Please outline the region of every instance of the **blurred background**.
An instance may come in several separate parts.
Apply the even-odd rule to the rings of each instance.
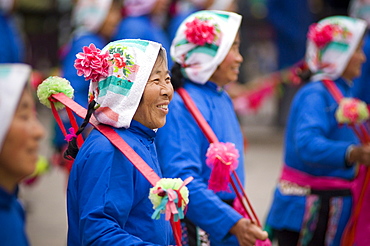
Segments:
[[[301,85],[294,74],[304,56],[307,30],[310,24],[324,17],[334,15],[347,15],[349,0],[158,0],[142,1],[143,5],[139,12],[130,12],[125,7],[125,1],[108,1],[116,11],[111,11],[95,26],[91,28],[92,19],[84,23],[82,12],[92,6],[101,4],[107,0],[18,0],[0,0],[0,63],[22,62],[30,64],[34,69],[31,82],[34,88],[47,77],[54,75],[70,77],[71,83],[77,82],[75,69],[68,60],[74,59],[74,55],[82,49],[82,44],[91,41],[99,43],[104,47],[107,42],[120,38],[141,38],[161,42],[168,49],[178,24],[189,14],[199,9],[215,9],[230,10],[240,13],[243,17],[240,33],[241,37],[240,51],[244,58],[238,82],[229,86],[228,90],[234,101],[241,125],[246,137],[246,190],[261,220],[264,220],[270,204],[273,190],[281,167],[284,129],[291,99]],[[31,244],[37,246],[66,245],[67,221],[66,217],[65,194],[70,163],[61,160],[60,154],[63,149],[63,141],[58,140],[58,132],[50,109],[37,103],[37,111],[48,133],[44,140],[40,153],[44,167],[40,174],[25,181],[21,186],[20,195],[27,212],[27,230]],[[153,33],[138,33],[129,29],[130,25],[137,29],[142,25],[143,15],[152,27]],[[76,91],[76,99],[86,100],[86,90],[82,88]],[[107,16],[119,16],[110,26]],[[116,27],[112,32],[107,30],[112,26]],[[147,2],[153,2],[152,6],[147,6]],[[138,24],[131,25],[139,18]],[[162,8],[156,9],[157,4]],[[108,27],[103,24],[108,22]]]

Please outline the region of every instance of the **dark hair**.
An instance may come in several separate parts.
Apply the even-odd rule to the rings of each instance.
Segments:
[[[299,63],[298,66],[295,71],[296,75],[301,79],[302,83],[304,83],[308,82],[311,78],[313,74],[313,73],[308,67],[307,63],[304,61],[303,61]]]
[[[79,149],[78,145],[77,144],[77,137],[74,137],[68,142],[68,147],[64,153],[64,158],[71,160],[75,159],[78,153]],[[94,112],[96,103],[95,100],[92,100],[89,104],[88,106],[87,113],[85,117],[83,122],[79,128],[76,133],[76,136],[77,136],[82,133],[85,128],[89,122],[90,119],[93,112]]]
[[[171,82],[174,89],[175,90],[179,88],[183,87],[184,81],[184,77],[181,71],[182,66],[178,63],[175,63],[172,68],[171,71]]]

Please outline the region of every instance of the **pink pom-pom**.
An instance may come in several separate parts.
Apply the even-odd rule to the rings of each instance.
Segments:
[[[197,45],[202,46],[206,44],[206,43],[211,44],[215,40],[216,34],[216,28],[207,20],[201,20],[197,18],[196,17],[193,21],[186,23],[186,25],[187,29],[185,31],[186,39],[190,42]]]
[[[109,65],[108,61],[109,57],[109,52],[102,53],[100,49],[96,48],[94,44],[90,44],[88,47],[86,46],[83,47],[83,52],[81,52],[76,55],[77,59],[75,61],[74,66],[77,70],[77,73],[80,77],[82,74],[85,78],[85,80],[90,80],[93,82],[98,82],[101,77],[108,77],[108,71]]]
[[[229,182],[230,178],[230,173],[237,168],[238,164],[239,153],[234,144],[232,143],[223,143],[220,142],[216,143],[211,143],[207,151],[206,155],[207,159],[206,158],[206,163],[212,170],[211,175],[209,181],[208,188],[216,192],[223,191],[230,191],[228,187]]]

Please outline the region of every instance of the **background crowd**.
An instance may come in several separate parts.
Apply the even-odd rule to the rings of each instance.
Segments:
[[[190,14],[198,10],[209,9],[217,9],[233,11],[242,14],[243,18],[240,30],[240,52],[244,58],[240,71],[239,84],[250,85],[251,91],[256,90],[261,94],[255,93],[262,98],[265,94],[257,89],[269,80],[279,80],[279,86],[273,88],[274,93],[268,94],[277,97],[272,123],[277,126],[285,127],[291,100],[299,87],[291,77],[283,77],[285,71],[302,60],[306,49],[306,36],[309,25],[325,17],[335,15],[348,15],[349,0],[301,0],[297,1],[267,0],[240,0],[236,1],[198,0],[157,0],[145,1],[139,6],[130,5],[133,1],[113,1],[112,7],[107,9],[109,18],[98,20],[95,10],[91,10],[90,16],[83,16],[89,8],[89,0],[80,0],[78,4],[71,0],[36,0],[32,1],[20,0],[0,0],[0,31],[2,38],[0,42],[0,63],[12,63],[23,62],[31,65],[33,70],[31,83],[35,88],[41,81],[51,75],[61,75],[74,82],[83,79],[78,77],[73,66],[74,55],[84,46],[94,43],[102,49],[109,41],[125,38],[140,38],[160,42],[168,50],[175,35],[175,31],[183,19]],[[64,148],[58,140],[58,132],[52,126],[49,130],[49,140],[48,144],[55,154],[47,154],[50,165],[65,165],[56,153]],[[88,88],[77,88],[76,101],[83,105],[83,101],[79,101],[79,94],[86,98]],[[242,110],[238,111],[240,118],[244,114],[258,111],[261,107],[248,105],[252,110]],[[173,66],[168,51],[169,67]],[[101,10],[105,8],[104,1],[100,1],[102,5]],[[98,22],[95,26],[91,23]]]

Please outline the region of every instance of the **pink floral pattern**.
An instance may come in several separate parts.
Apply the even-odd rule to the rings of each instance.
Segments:
[[[123,68],[127,65],[126,64],[123,57],[118,53],[115,53],[113,56],[115,64],[118,68]]]
[[[74,66],[77,70],[77,74],[80,76],[84,76],[86,80],[90,80],[93,82],[98,82],[101,77],[108,77],[108,71],[109,65],[108,61],[109,57],[109,52],[102,53],[100,49],[96,48],[94,44],[90,44],[87,48],[87,46],[83,47],[83,52],[81,52],[76,55],[77,59],[75,61]]]
[[[206,43],[211,44],[214,42],[217,37],[217,28],[209,22],[211,21],[206,19],[202,20],[198,18],[196,18],[192,21],[187,23],[186,24],[187,29],[185,31],[186,39],[190,42],[197,45],[202,46],[206,44]]]

